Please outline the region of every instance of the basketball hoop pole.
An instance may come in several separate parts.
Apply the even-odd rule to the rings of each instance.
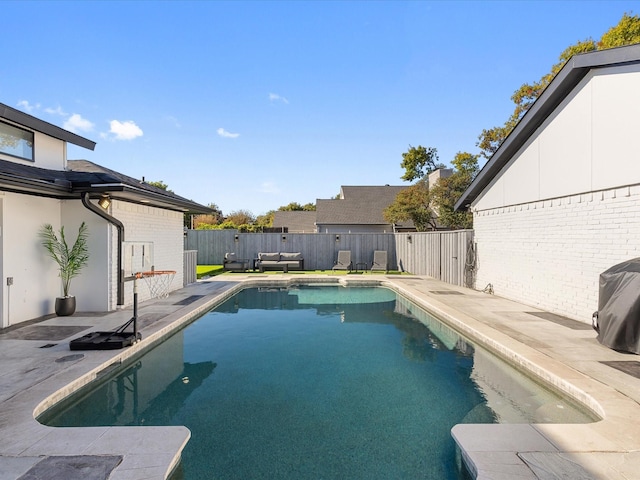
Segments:
[[[138,279],[138,275],[134,276],[133,295],[133,328],[134,338],[136,342],[138,338],[137,325],[137,318],[138,296],[137,285]]]

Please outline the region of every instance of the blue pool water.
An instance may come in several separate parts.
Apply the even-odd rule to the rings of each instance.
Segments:
[[[290,289],[246,289],[89,391],[84,391],[42,415],[39,421],[54,426],[141,425],[185,425],[193,432],[174,479],[444,479],[459,480],[467,476],[459,467],[450,429],[457,423],[540,422],[590,422],[592,418],[471,344],[415,306],[386,288],[309,287]]]

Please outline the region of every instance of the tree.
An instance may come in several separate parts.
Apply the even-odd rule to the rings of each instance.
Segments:
[[[254,216],[250,211],[246,210],[236,210],[238,211],[231,212],[226,218],[224,223],[232,223],[238,227],[242,225],[249,224],[253,224],[256,220]]]
[[[409,150],[402,154],[402,159],[401,166],[405,169],[405,173],[401,178],[407,181],[411,181],[422,178],[438,168],[445,166],[438,162],[438,158],[437,149],[430,147],[424,147],[420,145],[416,147],[409,146]]]
[[[559,56],[559,62],[552,66],[550,72],[546,74],[538,81],[531,84],[523,84],[519,89],[515,91],[511,98],[515,105],[514,111],[504,125],[483,130],[478,139],[477,145],[480,149],[480,154],[487,159],[491,157],[540,95],[566,63],[573,55],[631,44],[640,43],[640,17],[625,13],[619,23],[607,31],[598,42],[590,38],[579,42],[566,48]]]
[[[161,181],[146,181],[147,184],[166,191],[170,193],[174,193],[172,190],[168,189],[168,185],[164,183],[164,182],[160,180]]]
[[[277,211],[315,211],[316,207],[314,203],[309,203],[302,205],[297,202],[292,202],[287,205],[279,207]]]
[[[260,231],[264,228],[273,227],[273,222],[275,211],[270,209],[266,214],[258,216],[254,224]]]
[[[598,49],[602,49],[611,48],[638,43],[640,43],[640,17],[637,15],[633,16],[627,13],[624,13],[622,18],[618,24],[604,33],[597,45]]]
[[[212,214],[206,214],[194,215],[191,221],[192,225],[186,225],[195,229],[208,229],[203,226],[207,225],[212,226],[217,225],[224,220],[224,216],[222,210],[214,203],[210,203],[206,206],[214,211]]]
[[[438,213],[438,221],[441,226],[455,229],[466,228],[472,228],[473,220],[472,213],[468,211],[461,212],[455,211],[454,207],[456,202],[471,183],[479,171],[478,161],[479,155],[475,155],[465,152],[458,152],[451,163],[454,168],[454,171],[451,176],[439,179],[437,183],[429,186],[431,200],[433,209]]]
[[[415,184],[400,191],[397,195],[393,203],[386,208],[383,212],[383,216],[388,223],[396,223],[409,220],[413,221],[417,231],[421,232],[436,228],[436,218],[435,213],[431,207],[431,200],[429,188],[425,177]]]

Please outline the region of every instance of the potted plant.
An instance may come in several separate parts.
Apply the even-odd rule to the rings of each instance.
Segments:
[[[83,220],[79,228],[78,235],[75,242],[71,248],[68,246],[64,231],[64,227],[61,227],[57,236],[50,224],[43,225],[40,234],[43,245],[52,259],[58,264],[59,270],[59,275],[62,281],[62,286],[63,296],[56,298],[55,307],[55,311],[58,316],[66,316],[71,315],[75,312],[76,304],[75,296],[69,296],[69,290],[71,279],[77,276],[80,272],[88,263],[88,252],[87,241],[88,235],[87,226]]]

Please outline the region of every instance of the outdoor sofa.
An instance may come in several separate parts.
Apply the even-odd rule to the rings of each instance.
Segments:
[[[256,262],[256,266],[260,272],[264,272],[265,270],[282,269],[284,273],[288,273],[288,269],[293,269],[304,270],[304,260],[301,253],[284,252],[266,253],[261,251],[258,255],[258,258]]]

